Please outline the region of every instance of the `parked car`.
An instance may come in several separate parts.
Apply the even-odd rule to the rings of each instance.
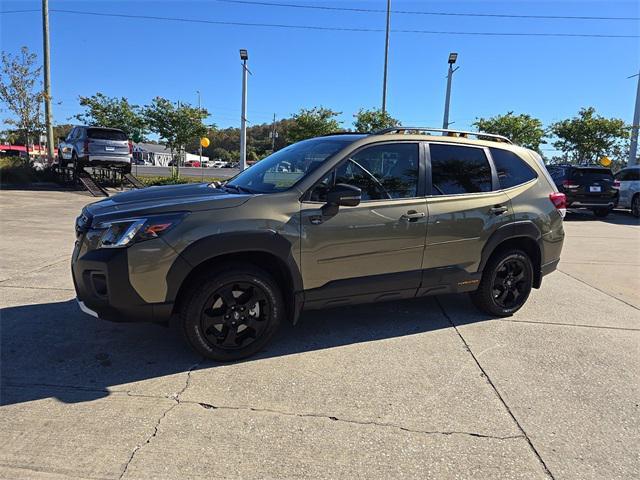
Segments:
[[[198,160],[186,160],[184,164],[185,167],[201,167],[201,162]]]
[[[615,179],[619,184],[618,207],[625,208],[630,208],[632,213],[636,217],[640,217],[640,165],[635,165],[621,170],[615,175]]]
[[[610,169],[605,167],[591,166],[554,165],[547,168],[559,191],[566,195],[567,203],[567,208],[579,208],[592,210],[596,216],[606,217],[617,203],[618,191],[615,187],[614,177]]]
[[[72,272],[80,308],[91,315],[113,321],[142,320],[167,323],[172,318],[194,350],[211,359],[229,361],[247,357],[263,348],[284,321],[296,322],[302,310],[402,299],[452,292],[469,292],[475,305],[491,316],[509,316],[521,308],[534,288],[540,288],[544,276],[556,269],[562,248],[565,194],[558,192],[538,153],[511,144],[506,138],[482,133],[484,141],[424,134],[429,130],[397,127],[370,134],[331,135],[298,142],[274,153],[222,185],[192,184],[128,191],[85,207],[76,222],[76,244],[72,258]]]
[[[216,160],[212,162],[210,166],[213,168],[225,168],[227,163],[221,160]]]
[[[66,139],[60,139],[58,147],[57,159],[60,166],[66,167],[71,163],[75,169],[87,166],[112,166],[119,167],[127,173],[131,171],[133,144],[122,130],[110,128],[87,126],[78,126],[73,127]]]

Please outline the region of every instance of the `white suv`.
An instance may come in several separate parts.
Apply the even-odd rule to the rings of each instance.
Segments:
[[[640,165],[628,167],[616,173],[615,180],[620,183],[619,193],[618,208],[630,208],[634,217],[640,217]]]

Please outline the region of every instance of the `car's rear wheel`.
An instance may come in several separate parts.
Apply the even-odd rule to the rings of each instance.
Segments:
[[[185,297],[180,310],[179,322],[186,340],[200,354],[211,359],[221,361],[234,361],[253,355],[265,346],[273,336],[280,325],[285,314],[284,304],[281,293],[274,279],[267,273],[251,265],[221,267],[195,282],[193,291]]]
[[[636,218],[640,217],[640,194],[636,194],[632,199],[631,210],[632,215],[636,217]]]
[[[603,218],[607,216],[610,212],[610,209],[608,208],[597,208],[593,210],[595,216],[598,217]]]
[[[528,298],[533,284],[533,269],[531,260],[525,252],[517,249],[510,249],[494,254],[485,267],[481,281],[477,290],[471,293],[471,298],[474,304],[481,310],[492,315],[501,316],[510,316],[522,307]]]

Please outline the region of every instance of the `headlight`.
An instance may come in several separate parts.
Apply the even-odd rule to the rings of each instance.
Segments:
[[[163,215],[151,216],[140,218],[133,218],[103,222],[94,226],[94,230],[103,231],[98,242],[98,248],[119,248],[126,247],[134,243],[159,237],[162,234],[179,224],[186,215],[186,213],[176,213]]]

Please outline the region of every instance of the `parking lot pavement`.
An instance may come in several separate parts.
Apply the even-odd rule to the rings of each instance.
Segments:
[[[640,477],[638,412],[640,325],[640,262],[637,255],[640,226],[630,216],[617,212],[604,221],[585,215],[570,215],[565,224],[567,238],[559,271],[545,278],[542,289],[534,291],[527,305],[510,319],[496,320],[475,312],[465,296],[449,296],[305,313],[298,326],[284,328],[274,343],[256,357],[232,365],[200,360],[166,328],[154,325],[105,323],[78,312],[67,266],[73,240],[73,220],[82,205],[93,199],[76,193],[4,191],[0,193],[1,216],[0,247],[0,342],[0,478],[126,478],[422,478],[623,479]]]

